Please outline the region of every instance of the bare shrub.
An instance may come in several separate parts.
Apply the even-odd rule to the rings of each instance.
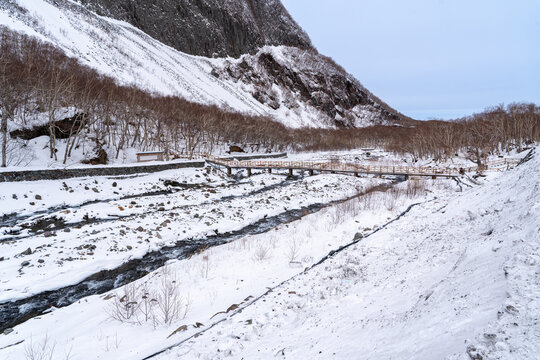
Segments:
[[[55,342],[51,343],[47,333],[42,341],[37,344],[33,342],[33,338],[30,338],[29,342],[25,347],[25,358],[28,360],[50,360],[55,359],[54,355],[56,343]],[[69,359],[69,354],[67,354],[65,359]]]
[[[294,236],[290,242],[289,240],[287,253],[286,255],[290,263],[296,261],[297,257],[299,256],[300,248],[300,240],[299,240],[295,237]]]
[[[199,265],[199,268],[201,276],[202,277],[206,279],[208,279],[209,274],[210,270],[210,263],[209,256],[210,255],[206,254],[202,256],[202,261]]]
[[[253,256],[255,260],[261,262],[268,258],[270,254],[270,247],[265,244],[261,243],[260,241],[257,245]]]
[[[183,318],[187,315],[190,305],[189,297],[185,299],[181,296],[179,285],[176,278],[176,274],[171,271],[166,265],[162,270],[160,285],[157,291],[157,306],[160,311],[161,319],[162,323],[169,325],[176,319]]]
[[[134,284],[129,284],[123,287],[122,291],[114,296],[113,301],[109,308],[109,313],[113,318],[122,322],[127,322],[134,321],[136,315],[140,308],[139,300],[140,296],[139,292]]]
[[[117,293],[113,301],[109,306],[109,313],[111,317],[122,322],[137,323],[139,324],[151,322],[155,327],[159,324],[169,325],[176,320],[185,318],[191,306],[191,300],[189,296],[183,297],[180,291],[180,285],[176,278],[176,274],[171,271],[168,266],[162,268],[159,274],[160,279],[156,289],[150,289],[147,283],[138,288],[133,284],[129,284],[124,287],[121,292]]]

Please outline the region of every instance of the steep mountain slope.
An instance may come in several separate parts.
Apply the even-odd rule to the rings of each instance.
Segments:
[[[255,52],[264,45],[283,45],[304,48],[312,48],[309,38],[290,16],[279,0],[161,0],[149,2],[145,0],[80,0],[80,2],[96,12],[119,20],[123,20],[135,26],[151,36],[183,52],[209,57],[214,56],[237,56]]]
[[[133,85],[149,91],[169,95],[176,95],[198,103],[211,104],[253,115],[267,115],[291,127],[356,127],[374,124],[392,124],[402,117],[372,96],[357,80],[327,58],[319,54],[311,47],[309,39],[290,17],[279,1],[246,0],[162,1],[151,5],[134,2],[112,2],[93,0],[84,0],[87,7],[71,0],[11,0],[0,4],[0,24],[41,38],[64,50],[67,54],[107,75],[114,77],[122,84]],[[100,16],[89,9],[127,20],[177,48],[168,46],[126,22]],[[228,58],[214,58],[189,55],[180,50],[202,55],[235,55],[247,53],[238,59]],[[183,9],[187,12],[180,16],[171,13],[169,7],[175,4],[177,12]],[[272,44],[258,50],[263,44]],[[163,34],[154,33],[163,30]]]

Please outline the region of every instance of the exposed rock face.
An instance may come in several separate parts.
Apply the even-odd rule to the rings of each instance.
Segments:
[[[303,115],[307,123],[302,125],[316,124],[322,117],[326,126],[335,127],[358,127],[376,124],[389,124],[399,121],[399,117],[382,106],[372,96],[358,81],[330,59],[314,51],[288,47],[265,47],[255,55],[246,55],[237,60],[228,60],[222,68],[214,69],[213,75],[221,79],[243,83],[257,100],[275,110],[282,108],[291,109],[307,109],[308,113]]]
[[[102,0],[78,0],[87,7],[100,14],[129,22],[151,36],[185,53],[209,57],[222,56],[230,56],[237,57],[243,54],[256,52],[263,45],[283,45],[304,48],[312,48],[310,39],[291,17],[279,0]]]

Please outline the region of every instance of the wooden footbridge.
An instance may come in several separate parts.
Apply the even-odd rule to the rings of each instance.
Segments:
[[[466,168],[450,167],[422,167],[381,164],[375,163],[331,162],[301,161],[285,161],[237,160],[231,160],[205,155],[205,158],[208,163],[226,168],[227,174],[232,177],[232,169],[246,169],[248,177],[252,175],[252,170],[266,170],[270,173],[275,170],[286,170],[291,177],[294,171],[307,171],[311,176],[316,173],[336,173],[352,175],[358,177],[362,175],[389,176],[403,176],[407,179],[412,176],[416,177],[447,178],[455,178],[466,173],[477,172],[484,172],[489,170],[502,171],[507,169],[516,164],[519,160],[502,159],[498,161],[492,162],[480,167],[470,167]]]

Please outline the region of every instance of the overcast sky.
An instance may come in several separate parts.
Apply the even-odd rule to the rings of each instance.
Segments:
[[[320,52],[333,58],[376,95],[403,113],[417,119],[440,118],[447,119],[459,117],[483,110],[487,106],[518,101],[540,102],[540,0],[290,0],[281,0],[291,14],[309,35]]]

